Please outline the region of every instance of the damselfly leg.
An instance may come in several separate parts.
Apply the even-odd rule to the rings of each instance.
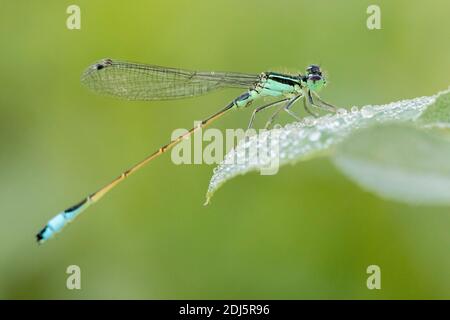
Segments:
[[[309,90],[308,93],[308,100],[310,104],[316,107],[320,108],[325,109],[328,111],[330,111],[336,113],[337,111],[337,107],[331,104],[324,101],[319,97],[317,93],[313,92],[314,95],[316,99],[320,104],[319,106],[314,100],[311,93],[312,91]]]
[[[294,118],[298,121],[301,121],[301,118],[297,115],[291,110],[290,109],[295,103],[298,100],[304,96],[302,95],[297,95],[297,96],[291,99],[284,108],[285,111]]]
[[[265,129],[267,129],[271,126],[274,121],[283,110],[293,117],[298,121],[302,120],[301,119],[301,118],[294,114],[290,109],[299,99],[303,97],[303,95],[298,95],[294,97],[289,99],[287,104],[281,107],[274,112],[271,116],[267,122],[265,126]]]
[[[316,118],[320,117],[318,116],[320,115],[314,112],[308,107],[308,103],[306,97],[304,97],[303,101],[304,109],[312,116]]]
[[[280,104],[289,100],[289,98],[287,98],[285,99],[279,100],[256,108],[253,112],[248,125],[247,130],[251,129],[253,127],[253,123],[255,119],[256,114],[265,109],[276,106],[276,105]]]

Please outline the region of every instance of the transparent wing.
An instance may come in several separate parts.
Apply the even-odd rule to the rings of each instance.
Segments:
[[[90,66],[83,74],[81,78],[82,83],[95,92],[104,95],[112,96],[130,100],[160,100],[190,97],[200,95],[215,89],[226,87],[244,88],[248,88],[254,85],[259,79],[258,75],[235,73],[213,72],[201,72],[155,66],[151,65],[105,59]]]

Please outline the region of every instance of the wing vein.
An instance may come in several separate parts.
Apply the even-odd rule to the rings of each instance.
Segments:
[[[251,87],[259,81],[259,75],[239,73],[193,71],[180,69],[163,67],[108,59],[105,59],[90,66],[83,74],[81,78],[81,82],[94,92],[104,95],[112,96],[130,100],[158,100],[173,99],[189,97],[200,95],[219,88],[231,87],[232,88],[247,88]]]

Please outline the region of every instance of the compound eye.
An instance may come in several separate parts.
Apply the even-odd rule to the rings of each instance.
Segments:
[[[321,75],[316,74],[312,74],[308,76],[308,80],[317,81],[318,81],[322,79]]]
[[[313,74],[321,74],[321,71],[319,66],[317,65],[310,65],[306,70],[308,73]]]

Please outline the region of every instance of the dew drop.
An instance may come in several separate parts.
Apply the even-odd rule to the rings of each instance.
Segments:
[[[364,118],[369,118],[373,117],[374,113],[374,109],[373,111],[372,107],[368,106],[365,106],[361,109],[361,113]]]
[[[316,120],[312,117],[309,116],[304,118],[304,122],[306,126],[310,126],[314,125],[315,121]]]
[[[277,123],[277,125],[276,123],[273,127],[274,130],[278,130],[283,128],[282,125]]]
[[[320,139],[321,135],[320,131],[316,131],[312,132],[309,136],[309,140],[312,141],[316,141]]]

